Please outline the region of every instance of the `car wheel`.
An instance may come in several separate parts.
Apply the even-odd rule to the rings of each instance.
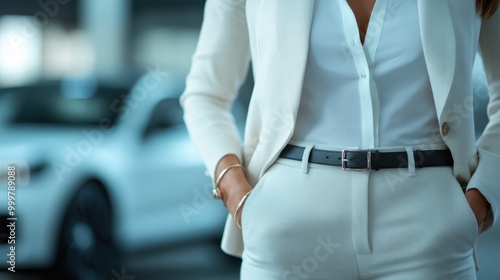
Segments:
[[[111,271],[118,268],[118,258],[113,246],[112,237],[112,230],[113,226],[112,215],[109,201],[106,194],[101,186],[96,183],[88,183],[81,188],[77,192],[68,207],[62,225],[59,242],[58,254],[54,272],[59,277],[55,279],[79,279],[83,280],[92,279],[110,279]]]

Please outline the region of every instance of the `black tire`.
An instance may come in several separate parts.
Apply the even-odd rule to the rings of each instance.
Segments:
[[[89,182],[79,189],[68,206],[62,223],[59,241],[57,258],[53,273],[58,279],[92,280],[111,279],[112,271],[115,269],[120,272],[119,261],[112,239],[113,227],[113,223],[111,209],[107,195],[101,186],[97,183]]]

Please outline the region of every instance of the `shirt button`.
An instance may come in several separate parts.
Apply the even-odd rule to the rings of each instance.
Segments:
[[[441,132],[443,136],[447,136],[449,132],[449,126],[447,122],[444,122],[441,127]]]
[[[364,79],[366,79],[367,75],[363,73],[362,75],[361,73],[361,78]]]

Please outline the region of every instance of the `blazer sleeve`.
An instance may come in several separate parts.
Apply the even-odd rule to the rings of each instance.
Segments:
[[[181,105],[184,110],[184,119],[192,141],[200,153],[212,178],[215,176],[216,167],[221,158],[229,154],[234,154],[242,161],[242,143],[230,108],[247,73],[250,57],[248,31],[245,13],[245,0],[206,0],[203,23],[197,47],[193,57],[191,69],[186,80],[186,87],[180,99]]]
[[[485,70],[487,77],[489,96],[488,112],[489,121],[482,135],[477,142],[477,147],[479,159],[477,168],[468,185],[468,189],[475,188],[479,190],[485,197],[491,205],[491,209],[483,226],[482,231],[490,228],[498,218],[500,214],[500,131],[500,25],[500,10],[498,10],[491,18],[483,20],[479,42],[480,52],[483,58]]]

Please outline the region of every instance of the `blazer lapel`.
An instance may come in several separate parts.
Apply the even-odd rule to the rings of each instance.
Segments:
[[[450,91],[455,71],[456,47],[456,41],[453,22],[448,0],[418,0],[420,24],[424,54],[428,70],[438,116],[440,116]],[[277,43],[283,46],[280,49],[284,58],[295,58],[284,61],[283,73],[287,75],[288,100],[290,100],[289,109],[295,118],[298,109],[306,64],[309,45],[309,39],[314,7],[314,0],[293,0],[279,3],[285,3],[277,12],[277,23],[282,24],[284,29],[277,30],[290,30],[278,34]]]
[[[280,1],[281,5],[277,10],[277,24],[283,25],[276,30],[282,30],[283,32],[278,33],[276,39],[280,55],[283,60],[283,67],[281,67],[282,72],[285,76],[284,82],[286,83],[285,88],[287,89],[286,96],[290,103],[288,108],[293,115],[293,121],[299,106],[307,60],[311,27],[315,0],[293,0],[291,1]]]
[[[434,97],[435,104],[438,117],[440,117],[447,98],[449,95],[452,83],[454,78],[456,58],[456,41],[453,23],[448,0],[418,0],[419,9],[420,25],[421,29],[423,49]]]
[[[272,93],[276,102],[280,102],[281,106],[275,109],[270,115],[270,119],[279,119],[279,121],[275,121],[272,129],[273,132],[280,131],[284,133],[275,133],[275,138],[274,145],[268,145],[265,153],[269,153],[275,155],[263,164],[259,177],[263,174],[279,155],[279,151],[286,145],[291,138],[295,125],[295,121],[300,102],[309,47],[310,32],[314,7],[314,0],[288,0],[286,1],[268,1],[271,3],[277,3],[275,8],[275,21],[277,33],[274,47],[278,50],[276,53],[276,63],[269,67],[273,68],[270,73],[278,73],[279,77],[273,81],[281,84],[276,87],[280,90]],[[253,164],[260,165],[258,161],[254,159]]]

